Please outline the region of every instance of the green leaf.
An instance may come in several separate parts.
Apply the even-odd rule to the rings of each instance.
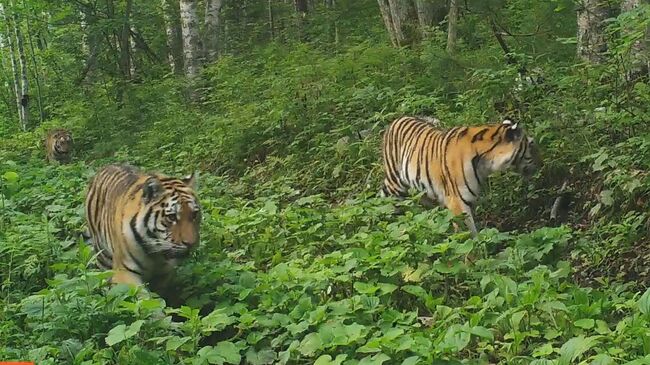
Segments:
[[[405,359],[401,364],[402,365],[415,365],[419,363],[420,361],[420,357],[418,356],[412,356],[410,357]]]
[[[595,320],[591,319],[582,319],[575,321],[574,324],[577,327],[585,329],[589,329],[593,328],[595,324]]]
[[[600,201],[603,205],[607,206],[611,206],[614,202],[613,198],[613,194],[612,190],[602,190],[600,194]]]
[[[645,291],[645,292],[641,297],[638,302],[639,309],[642,313],[646,315],[650,314],[650,288]]]
[[[379,353],[374,355],[365,357],[357,364],[360,365],[380,365],[389,360],[390,360],[390,357],[385,354],[381,353]]]
[[[224,358],[220,355],[218,351],[211,346],[205,346],[198,351],[197,354],[200,360],[202,360],[210,364],[214,364],[221,365],[224,363]],[[199,363],[204,363],[203,361]]]
[[[472,328],[471,327],[470,333],[477,336],[491,340],[493,340],[494,339],[493,334],[490,330],[484,327],[480,326],[476,326]]]
[[[13,171],[7,171],[2,175],[3,179],[9,183],[15,183],[18,181],[19,177],[18,173],[17,173]]]
[[[169,338],[166,343],[166,350],[169,351],[174,351],[176,350],[185,343],[189,341],[192,338],[188,337],[182,337],[174,336],[170,338]]]
[[[246,363],[252,365],[262,365],[271,364],[275,363],[276,357],[276,353],[269,349],[265,349],[258,351],[251,347],[246,354]]]
[[[302,355],[307,356],[312,356],[319,350],[323,348],[323,344],[320,335],[317,333],[308,333],[303,339],[300,344],[298,348]]]
[[[224,341],[218,343],[215,347],[215,351],[217,351],[221,357],[223,357],[226,363],[235,364],[239,364],[241,361],[241,356],[238,349],[234,343],[228,341]]]
[[[348,355],[344,354],[340,354],[339,356],[338,354],[334,360],[330,355],[321,355],[314,363],[314,365],[341,365]]]
[[[360,294],[364,294],[373,295],[378,289],[379,291],[379,286],[374,285],[361,282],[355,282],[353,285],[354,289],[358,291]]]
[[[110,330],[105,340],[105,341],[108,346],[112,346],[125,340],[126,340],[125,329],[126,331],[126,325],[122,324],[120,324]]]
[[[549,355],[553,353],[554,349],[553,348],[552,343],[547,343],[542,346],[537,348],[532,352],[532,356],[535,357],[544,357]]]
[[[560,349],[559,365],[568,365],[578,358],[583,354],[589,350],[599,342],[599,336],[595,336],[587,337],[580,336],[569,339]]]

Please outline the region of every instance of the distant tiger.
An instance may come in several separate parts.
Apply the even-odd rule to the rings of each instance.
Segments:
[[[46,151],[46,161],[51,162],[67,163],[70,162],[73,143],[72,135],[68,130],[62,129],[53,129],[48,132],[44,143]]]
[[[98,263],[101,268],[113,270],[112,282],[119,283],[142,284],[149,281],[153,290],[164,296],[167,292],[169,281],[173,276],[177,262],[188,255],[191,249],[199,244],[199,230],[201,219],[200,205],[194,190],[196,182],[195,174],[182,179],[156,174],[144,173],[129,165],[109,165],[99,171],[91,181],[86,195],[85,210],[90,240],[97,254]]]
[[[478,231],[474,221],[473,206],[479,195],[482,184],[491,173],[513,167],[524,176],[530,176],[542,165],[538,148],[534,142],[518,124],[506,119],[502,123],[489,125],[466,127],[455,127],[445,131],[438,128],[427,120],[411,117],[401,117],[391,123],[384,135],[382,148],[385,177],[383,185],[383,195],[404,197],[411,188],[425,193],[426,198],[444,205],[456,215],[467,213],[466,224],[475,237]]]

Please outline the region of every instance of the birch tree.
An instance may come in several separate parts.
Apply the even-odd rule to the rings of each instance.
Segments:
[[[396,47],[399,46],[398,36],[397,31],[393,22],[390,6],[389,0],[378,0],[378,2],[383,21],[388,32],[392,45]]]
[[[417,19],[417,14],[413,0],[378,0],[379,7],[386,27],[390,35],[392,44],[398,47],[409,45],[416,39],[415,34]]]
[[[20,115],[22,120],[22,124],[23,130],[27,130],[29,123],[29,86],[27,60],[24,44],[24,38],[19,24],[17,15],[14,13],[14,33],[16,40],[17,49],[19,57],[21,80],[20,111]]]
[[[605,60],[604,55],[607,48],[605,33],[605,21],[609,16],[610,11],[608,3],[608,0],[583,0],[577,10],[577,56],[583,61],[595,64],[601,63]]]
[[[198,75],[201,63],[200,60],[200,53],[198,43],[199,41],[197,11],[197,0],[180,0],[180,14],[182,34],[185,75],[190,78],[193,78]]]
[[[650,71],[650,26],[648,26],[648,15],[650,15],[650,0],[624,0],[621,2],[622,24],[623,22],[622,36],[633,40],[629,48],[629,65],[625,76],[627,80],[634,80]]]
[[[0,3],[0,12],[5,23],[6,35],[6,41],[9,47],[9,52],[13,78],[13,89],[15,97],[18,117],[20,126],[23,131],[27,131],[28,121],[28,104],[29,98],[27,93],[28,91],[27,68],[22,39],[22,35],[15,21],[17,18],[8,16],[4,7],[3,3]],[[18,58],[15,56],[18,52]],[[20,45],[18,42],[20,39]]]
[[[456,51],[458,21],[459,7],[458,0],[450,0],[449,12],[447,21],[448,25],[447,42],[446,47],[447,53],[454,54]]]
[[[122,24],[119,36],[120,60],[120,68],[125,79],[130,79],[132,75],[131,54],[131,50],[130,33],[131,35],[130,18],[133,4],[133,0],[126,0]]]
[[[220,16],[220,12],[224,2],[223,0],[206,0],[206,6],[204,24],[204,45],[205,59],[207,62],[211,62],[217,59],[219,50],[219,38]]]
[[[182,41],[180,28],[179,9],[179,5],[178,0],[161,0],[163,15],[166,31],[167,58],[172,72],[179,74],[183,73],[183,64]]]

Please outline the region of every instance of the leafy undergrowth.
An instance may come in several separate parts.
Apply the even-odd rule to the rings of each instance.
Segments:
[[[128,287],[107,285],[109,273],[94,271],[92,250],[74,238],[82,226],[80,210],[86,178],[93,170],[84,163],[54,168],[36,164],[37,168],[3,164],[2,245],[2,321],[0,325],[0,359],[28,359],[40,364],[312,364],[561,364],[584,363],[607,364],[646,364],[650,350],[650,290],[642,295],[628,284],[603,282],[593,288],[580,286],[573,278],[577,268],[564,259],[572,252],[587,251],[593,237],[564,226],[538,229],[528,233],[501,233],[493,229],[484,229],[476,240],[452,231],[450,214],[443,210],[424,211],[411,201],[400,203],[361,194],[333,206],[321,195],[304,195],[290,185],[278,182],[250,200],[235,194],[230,182],[205,174],[200,193],[205,214],[202,245],[179,270],[177,283],[184,306],[172,309],[154,295]],[[396,206],[405,213],[395,215]]]

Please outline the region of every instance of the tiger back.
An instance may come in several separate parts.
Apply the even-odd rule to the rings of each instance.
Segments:
[[[541,156],[535,143],[518,124],[506,119],[501,123],[481,126],[461,127],[454,127],[448,130],[442,130],[428,121],[412,117],[401,117],[392,122],[384,134],[382,148],[384,176],[382,195],[405,197],[410,189],[423,192],[428,199],[447,207],[455,215],[466,214],[466,224],[475,237],[478,231],[474,221],[473,208],[479,196],[482,185],[490,174],[510,168],[514,168],[524,176],[531,176],[541,165]]]
[[[185,257],[199,244],[201,215],[199,202],[195,192],[196,178],[195,174],[182,179],[156,174],[146,174],[129,165],[109,165],[100,170],[90,182],[85,201],[85,209],[89,238],[96,252],[98,264],[100,268],[113,270],[112,282],[117,283],[142,284],[149,281],[153,290],[164,296],[179,260]]]
[[[73,145],[72,133],[64,129],[54,129],[47,132],[45,141],[46,161],[50,163],[56,162],[61,163],[70,163]]]

